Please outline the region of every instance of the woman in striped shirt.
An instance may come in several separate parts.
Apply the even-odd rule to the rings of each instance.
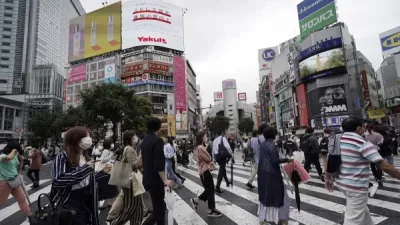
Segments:
[[[74,127],[67,131],[65,138],[65,151],[59,154],[56,158],[52,166],[52,187],[51,196],[53,201],[67,209],[75,211],[76,215],[72,217],[72,225],[98,225],[97,194],[94,175],[94,161],[91,161],[86,150],[92,146],[92,140],[86,127]]]
[[[208,201],[208,206],[209,210],[207,214],[210,217],[219,217],[223,214],[215,208],[215,194],[214,183],[213,178],[210,172],[215,169],[215,165],[212,161],[211,155],[209,154],[204,146],[205,139],[205,135],[204,131],[199,131],[196,137],[196,141],[197,147],[195,151],[197,151],[197,158],[199,174],[203,185],[205,189],[203,193],[197,198],[191,198],[191,202],[194,209],[197,210],[198,204],[198,200],[201,200],[205,202]]]

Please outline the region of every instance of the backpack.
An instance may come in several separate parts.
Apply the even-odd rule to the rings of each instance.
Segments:
[[[341,155],[340,140],[342,136],[342,134],[337,134],[329,138],[328,152],[329,154],[327,162],[327,170],[326,168],[327,173],[328,173],[334,176],[339,172],[341,164],[342,164]]]
[[[325,155],[325,154],[329,153],[328,152],[329,138],[326,137],[322,138],[322,139],[320,143],[320,152]]]
[[[218,146],[218,154],[215,155],[216,161],[225,161],[229,158],[230,158],[231,155],[230,154],[224,145],[223,142],[224,137],[222,136],[221,135],[221,140],[219,145]]]
[[[300,142],[300,146],[301,150],[305,153],[308,153],[312,151],[312,147],[310,141],[309,142],[309,137],[303,137]]]
[[[292,139],[289,139],[285,144],[285,149],[292,151],[290,152],[297,151],[297,146]]]

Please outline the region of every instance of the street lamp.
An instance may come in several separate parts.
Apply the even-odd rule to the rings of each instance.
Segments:
[[[324,97],[320,97],[319,102],[322,106],[321,109],[321,113],[322,119],[325,125],[325,128],[328,128],[326,114],[326,109],[325,104],[327,103],[327,99]]]

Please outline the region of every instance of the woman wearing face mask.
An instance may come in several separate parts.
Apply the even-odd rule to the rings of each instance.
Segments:
[[[97,189],[95,184],[94,169],[94,161],[90,161],[90,158],[86,150],[92,146],[92,140],[86,127],[74,127],[67,131],[64,140],[65,150],[58,155],[52,165],[52,189],[51,196],[54,202],[59,205],[63,205],[63,208],[69,209],[75,211],[76,214],[72,217],[73,225],[99,225],[97,203]],[[109,172],[109,169],[105,168],[104,172]]]
[[[169,178],[169,179],[173,181],[177,187],[182,187],[182,182],[175,173],[173,167],[173,159],[175,155],[175,149],[173,146],[173,139],[172,137],[168,137],[167,142],[164,146],[164,151],[165,161],[166,171]]]
[[[109,221],[111,225],[123,225],[129,221],[131,225],[140,225],[142,221],[143,217],[143,203],[141,195],[135,196],[134,197],[132,188],[125,188],[123,186],[121,191],[111,208],[107,217],[107,221]],[[136,151],[133,146],[137,145],[138,139],[134,131],[126,131],[123,135],[123,143],[125,147],[121,157],[121,161],[126,161],[132,166],[133,170],[137,170],[141,167],[141,163],[138,159]]]

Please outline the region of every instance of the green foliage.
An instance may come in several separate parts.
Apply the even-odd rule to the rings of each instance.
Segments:
[[[243,118],[243,119],[239,121],[239,123],[238,128],[241,133],[245,133],[246,135],[251,132],[253,131],[254,125],[254,121],[250,118]]]
[[[61,116],[61,114],[59,113],[55,113],[47,111],[42,111],[44,112],[34,112],[28,122],[28,126],[30,131],[32,132],[34,136],[39,138],[44,142],[48,138],[53,137],[57,132],[57,127],[56,122],[57,118]]]
[[[152,105],[151,104],[148,100],[147,98],[136,96],[135,96],[128,102],[128,106],[126,112],[123,117],[122,128],[123,131],[127,130],[134,129],[138,134],[147,132],[146,123],[146,119],[151,116],[152,109]]]
[[[206,123],[206,125],[208,129],[212,136],[216,136],[222,133],[222,131],[224,131],[229,128],[229,123],[230,119],[224,116],[215,116],[217,117],[213,117],[207,118]]]
[[[324,69],[328,69],[337,67],[346,65],[344,63],[344,54],[342,50],[341,49],[339,50],[331,51],[333,52],[329,55],[327,60],[324,66]]]

